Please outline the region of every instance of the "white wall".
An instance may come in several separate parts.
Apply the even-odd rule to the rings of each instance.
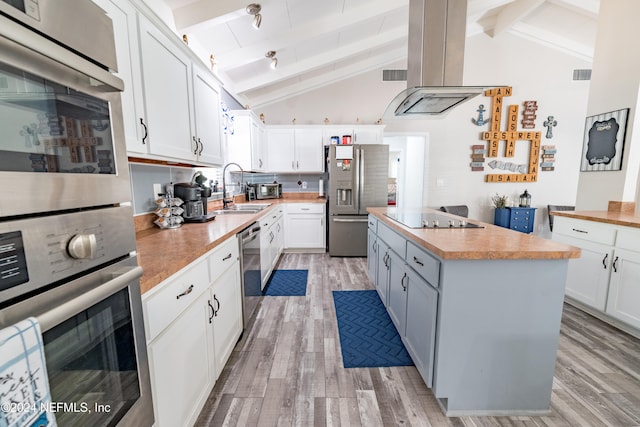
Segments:
[[[437,208],[442,205],[467,204],[470,209],[470,217],[489,222],[494,220],[489,198],[497,192],[515,198],[526,189],[532,194],[532,206],[539,208],[536,218],[537,234],[548,235],[546,204],[575,204],[584,122],[586,115],[589,81],[572,81],[572,69],[592,67],[589,63],[527,40],[506,34],[494,39],[482,34],[468,39],[466,45],[464,82],[468,85],[504,85],[513,87],[513,96],[503,98],[504,105],[518,104],[522,111],[522,101],[535,99],[538,103],[536,130],[543,132],[542,145],[557,145],[556,170],[552,172],[539,172],[537,183],[525,185],[485,183],[485,175],[490,169],[487,165],[484,172],[472,172],[469,166],[472,144],[481,144],[480,132],[489,128],[475,126],[471,122],[480,103],[490,106],[490,98],[481,96],[459,107],[442,119],[385,121],[385,133],[429,133],[429,150],[425,156],[431,160],[426,164],[424,206]],[[381,82],[381,69],[257,110],[257,114],[264,113],[269,124],[290,123],[295,116],[297,123],[321,124],[326,116],[333,123],[353,123],[358,117],[362,123],[372,123],[382,116],[390,100],[405,87],[404,83]],[[558,123],[551,140],[545,139],[542,123],[549,115],[553,115]],[[516,150],[517,157],[528,149],[528,142],[520,142]],[[398,63],[385,68],[405,68],[406,64]]]
[[[579,175],[579,195],[576,205],[578,209],[595,210],[607,210],[608,201],[632,201],[637,200],[638,171],[640,166],[640,135],[633,130],[638,119],[638,89],[640,85],[640,55],[638,55],[637,41],[640,36],[640,3],[636,0],[608,0],[601,2],[599,15],[597,39],[595,47],[592,80],[588,102],[587,115],[591,116],[624,108],[630,108],[627,126],[625,146],[622,155],[623,162],[621,171],[584,172]]]

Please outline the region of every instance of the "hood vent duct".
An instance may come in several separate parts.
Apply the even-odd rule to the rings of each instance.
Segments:
[[[482,93],[486,87],[468,87],[462,86],[466,29],[467,0],[410,0],[409,13],[409,27],[407,89],[395,97],[385,112],[385,117],[393,116],[397,118],[424,118],[445,113],[456,106]]]

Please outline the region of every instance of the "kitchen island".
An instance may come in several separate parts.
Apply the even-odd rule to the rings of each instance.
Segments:
[[[370,275],[424,381],[432,390],[446,416],[481,415],[538,415],[549,413],[551,393],[564,296],[564,287],[569,259],[580,257],[580,248],[472,220],[479,228],[411,228],[386,215],[397,213],[396,208],[370,208],[368,266]],[[424,208],[423,213],[436,214],[446,219],[459,221],[459,217]]]

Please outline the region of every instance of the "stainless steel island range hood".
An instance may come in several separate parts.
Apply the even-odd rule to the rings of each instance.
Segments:
[[[385,113],[386,117],[419,119],[444,114],[453,108],[482,93],[486,87],[462,86],[466,29],[467,0],[410,0],[409,15],[409,24],[407,89],[397,95],[389,105]]]

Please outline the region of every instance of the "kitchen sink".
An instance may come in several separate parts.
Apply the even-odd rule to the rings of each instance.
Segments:
[[[226,210],[230,210],[251,211],[255,211],[257,212],[262,210],[272,205],[270,204],[272,203],[255,204],[257,203],[238,203],[240,204],[235,204],[228,207]]]
[[[216,215],[239,214],[254,214],[259,212],[259,210],[253,209],[218,209],[220,210],[215,210],[210,213],[212,213]]]

